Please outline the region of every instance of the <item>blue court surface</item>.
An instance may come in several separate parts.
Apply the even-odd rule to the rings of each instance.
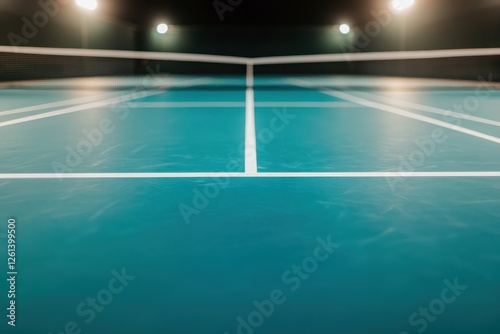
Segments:
[[[324,86],[311,78],[269,78],[257,79],[254,89],[244,87],[245,78],[232,78],[236,86],[211,84],[209,79],[186,80],[181,87],[160,90],[60,89],[50,86],[0,88],[0,216],[5,226],[11,216],[16,220],[17,279],[17,326],[12,330],[3,320],[0,329],[14,333],[77,333],[274,334],[278,333],[351,334],[379,333],[500,334],[500,110],[500,89],[493,84],[403,79],[325,78]],[[7,248],[7,228],[0,233],[1,248]],[[2,295],[10,290],[5,278],[0,285]],[[7,252],[0,252],[0,261],[7,264]]]

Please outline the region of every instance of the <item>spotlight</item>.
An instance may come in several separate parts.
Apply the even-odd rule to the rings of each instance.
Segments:
[[[393,0],[392,2],[392,6],[396,11],[400,12],[410,7],[414,4],[415,0]]]
[[[96,0],[76,0],[76,4],[81,7],[90,10],[94,10],[97,8],[98,4]]]
[[[168,29],[169,31],[169,26],[166,24],[164,23],[162,23],[157,26],[157,31],[159,34],[163,34],[167,33]]]
[[[345,24],[341,24],[339,27],[340,32],[345,35],[346,33],[347,35],[350,31],[350,29],[349,25]]]

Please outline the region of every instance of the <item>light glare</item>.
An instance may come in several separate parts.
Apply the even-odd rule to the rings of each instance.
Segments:
[[[77,5],[83,8],[90,10],[94,10],[96,9],[98,5],[96,0],[76,0]]]
[[[397,11],[402,11],[410,7],[414,4],[415,1],[413,0],[393,0],[392,3],[393,8]]]
[[[349,25],[345,24],[341,24],[343,25],[340,25],[339,29],[342,34],[347,34],[350,32],[350,28]]]
[[[159,24],[157,28],[157,32],[161,34],[166,34],[164,33],[168,32],[169,28],[167,24],[163,23],[161,24]]]

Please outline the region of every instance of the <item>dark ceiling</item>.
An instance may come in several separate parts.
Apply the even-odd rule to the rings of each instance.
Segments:
[[[188,25],[315,25],[325,25],[332,24],[341,20],[346,20],[354,24],[365,22],[373,18],[371,12],[387,8],[392,0],[229,0],[100,0],[108,12],[135,23],[142,25],[157,19],[164,18],[173,24]],[[493,8],[500,14],[500,0],[416,0],[416,6],[429,6],[429,13],[444,18],[465,16],[476,17],[480,23],[480,13]],[[222,12],[224,6],[228,6],[224,14],[224,22],[221,21],[216,9],[216,3]]]
[[[235,24],[248,25],[294,25],[329,24],[337,18],[355,16],[362,17],[362,12],[369,12],[371,7],[380,0],[354,0],[346,1],[332,0],[328,1],[322,0],[289,0],[285,1],[261,0],[180,0],[108,0],[110,5],[115,11],[120,3],[120,15],[136,23],[143,24],[157,17],[165,16],[174,24],[191,25],[189,24],[204,25]],[[222,14],[225,21],[221,22],[218,12]],[[230,2],[237,4],[231,7]]]
[[[355,25],[365,23],[373,19],[372,12],[388,8],[392,0],[97,0],[99,4],[99,13],[141,26],[149,25],[160,20],[164,20],[172,24],[183,25],[284,25],[290,26],[319,25],[331,25],[343,20]],[[500,19],[500,0],[415,0],[415,7],[419,7],[417,12],[434,18],[438,20],[454,20],[458,25],[463,18],[481,24],[485,15],[490,16],[496,12],[496,17]],[[0,11],[7,9],[25,13],[38,8],[38,0],[0,0]],[[227,5],[223,22],[217,11],[216,3],[221,13]],[[43,0],[47,1],[64,1],[62,0]]]

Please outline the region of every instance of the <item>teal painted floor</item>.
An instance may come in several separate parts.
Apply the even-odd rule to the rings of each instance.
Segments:
[[[6,223],[9,216],[17,219],[17,328],[8,327],[3,313],[0,330],[9,333],[130,333],[221,334],[230,333],[360,334],[364,333],[495,334],[500,333],[500,178],[262,178],[220,178],[186,179],[74,179],[22,180],[0,179],[0,249],[6,249]],[[212,89],[177,89],[134,101],[125,118],[122,107],[102,107],[1,127],[2,122],[59,110],[68,106],[7,115],[2,112],[34,105],[102,94],[118,96],[123,92],[0,89],[0,173],[54,173],[55,162],[77,173],[228,172],[228,162],[234,171],[244,171],[245,89]],[[310,89],[255,89],[258,166],[259,172],[351,172],[402,171],[419,150],[425,157],[419,164],[409,163],[413,171],[500,171],[500,144],[446,128],[346,102]],[[354,95],[370,93],[390,104],[392,97],[447,110],[475,95],[475,87],[455,89],[424,88],[387,91],[381,89],[345,90]],[[84,132],[99,128],[103,119],[110,119],[113,129],[72,167],[67,165],[68,148],[76,150],[86,138]],[[498,90],[491,90],[472,115],[500,121]],[[152,107],[151,103],[215,102],[234,103],[223,107]],[[461,126],[500,138],[499,127],[464,120]],[[291,102],[332,102],[331,107],[298,107]],[[437,129],[447,139],[430,145],[428,140]],[[411,109],[415,113],[442,120],[442,116]],[[2,292],[0,302],[6,313],[7,295]],[[7,280],[1,280],[0,291],[8,292]],[[7,264],[7,251],[1,251],[0,262]]]

